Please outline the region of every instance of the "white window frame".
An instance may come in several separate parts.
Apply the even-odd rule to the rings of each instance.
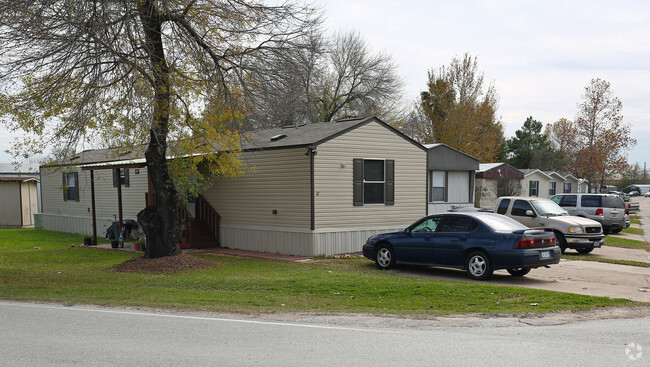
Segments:
[[[443,203],[447,201],[447,175],[448,175],[447,171],[437,171],[431,170],[429,175],[430,179],[429,195],[430,199],[429,202],[434,203]],[[434,188],[443,189],[443,196],[442,200],[434,200]],[[441,173],[443,182],[442,186],[436,186],[435,183],[434,176],[438,176],[436,174],[440,175]]]
[[[363,158],[363,184],[364,188],[363,193],[363,201],[364,205],[386,205],[386,159],[375,158],[371,158],[367,159]],[[366,175],[365,166],[367,161],[379,161],[383,162],[383,177],[381,181],[366,180]],[[366,202],[366,184],[382,184],[383,189],[382,192],[382,202]]]

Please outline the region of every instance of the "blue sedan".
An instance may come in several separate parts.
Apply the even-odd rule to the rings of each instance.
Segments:
[[[366,258],[375,261],[378,268],[383,270],[390,269],[399,264],[414,264],[465,269],[469,278],[477,280],[489,279],[495,269],[506,269],[512,276],[524,276],[533,268],[559,263],[561,251],[552,232],[531,229],[508,217],[494,213],[480,212],[468,212],[466,213],[445,213],[428,216],[417,221],[403,231],[376,235],[369,238],[363,248],[363,253]]]

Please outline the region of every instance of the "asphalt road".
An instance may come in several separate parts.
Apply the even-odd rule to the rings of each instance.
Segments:
[[[263,318],[160,313],[114,309],[0,302],[0,364],[4,366],[335,366],[639,366],[648,366],[650,361],[650,318],[601,320],[569,322],[547,319],[521,319],[517,318],[414,320],[391,318],[348,316],[299,316],[291,321],[270,320],[268,315]]]

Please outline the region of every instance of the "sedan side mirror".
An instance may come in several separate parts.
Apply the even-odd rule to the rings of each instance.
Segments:
[[[411,228],[406,228],[404,231],[405,233],[410,235],[411,233]]]
[[[534,219],[535,215],[534,212],[532,210],[528,210],[525,212],[526,216],[533,217]]]

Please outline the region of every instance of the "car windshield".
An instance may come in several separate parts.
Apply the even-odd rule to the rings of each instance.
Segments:
[[[529,228],[515,220],[505,216],[500,215],[496,216],[488,215],[476,217],[486,225],[491,228],[495,231],[511,231]]]
[[[536,210],[540,216],[558,216],[567,215],[567,212],[563,209],[556,203],[550,200],[533,200],[531,203]]]

